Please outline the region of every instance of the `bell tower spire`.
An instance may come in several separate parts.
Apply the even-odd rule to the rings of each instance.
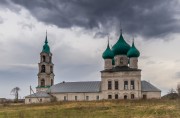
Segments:
[[[39,91],[45,91],[50,87],[53,85],[54,85],[54,75],[55,77],[53,70],[54,64],[52,62],[52,53],[50,52],[50,48],[48,44],[47,34],[47,30],[46,33],[46,35],[44,44],[42,52],[40,54],[40,63],[38,63],[39,67],[38,78],[38,86],[36,88],[37,93]]]
[[[45,44],[49,43],[48,42],[47,37],[47,31],[46,29],[46,33]]]
[[[50,53],[50,48],[48,44],[47,34],[47,30],[46,33],[45,42],[44,43],[46,44],[44,44],[42,52],[49,53]]]

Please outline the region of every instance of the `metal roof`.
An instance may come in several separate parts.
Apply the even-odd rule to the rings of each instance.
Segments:
[[[40,91],[38,92],[27,96],[24,98],[48,98],[52,96],[46,93],[48,92]]]
[[[87,92],[91,93],[100,92],[101,90],[101,82],[99,81],[86,81],[84,82],[65,82],[59,83],[50,87],[47,92],[52,93],[80,93]]]
[[[92,93],[101,92],[101,81],[85,81],[83,82],[65,82],[59,83],[50,87],[47,91],[49,93],[82,93],[86,92],[87,94],[87,92]],[[160,92],[161,90],[157,88],[148,82],[143,80],[142,82],[141,80],[141,86],[142,92]],[[51,97],[50,95],[45,92],[40,92],[36,93],[25,97]]]
[[[144,92],[161,92],[161,90],[157,88],[148,82],[143,80],[142,82],[141,80],[141,91]]]

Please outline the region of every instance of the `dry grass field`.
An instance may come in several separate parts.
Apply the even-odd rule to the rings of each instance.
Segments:
[[[97,101],[75,102],[57,102],[45,104],[34,104],[30,105],[18,104],[4,104],[0,105],[0,118],[180,118],[180,100],[136,100],[132,101],[126,100],[127,101],[121,100],[114,100],[110,101]]]

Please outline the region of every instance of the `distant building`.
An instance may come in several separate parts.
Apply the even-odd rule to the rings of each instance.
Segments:
[[[106,49],[103,53],[102,56],[104,60],[104,70],[101,71],[101,81],[95,81],[73,82],[65,82],[59,83],[54,85],[54,77],[53,68],[54,64],[52,62],[52,54],[50,51],[50,47],[48,46],[47,35],[45,41],[42,52],[40,54],[40,58],[38,78],[38,85],[36,88],[36,93],[25,97],[25,104],[36,103],[40,103],[49,102],[54,98],[58,101],[86,101],[84,100],[90,101],[94,100],[113,99],[153,99],[153,98],[157,99],[161,99],[161,90],[160,90],[145,80],[141,81],[141,71],[138,67],[138,58],[140,55],[140,53],[135,46],[134,40],[131,47],[124,39],[122,33],[121,33],[118,41],[114,45],[111,50],[109,46],[109,40]]]
[[[0,98],[0,103],[4,103],[8,100],[6,98]]]

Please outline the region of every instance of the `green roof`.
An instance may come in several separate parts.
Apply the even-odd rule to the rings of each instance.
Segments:
[[[45,44],[44,44],[42,52],[49,53],[50,53],[50,48],[48,44],[47,35],[47,34],[46,32]]]
[[[127,56],[131,58],[132,57],[139,57],[140,55],[140,53],[137,49],[134,44],[134,42],[133,40],[132,46],[129,51],[128,50]]]
[[[108,40],[108,44],[106,49],[103,53],[102,55],[103,59],[111,59],[115,56],[114,55],[109,46],[109,42]]]
[[[113,47],[112,49],[115,56],[118,55],[127,55],[128,50],[130,49],[130,45],[127,43],[126,42],[123,37],[122,34],[123,33],[121,33],[119,38],[117,42]]]

